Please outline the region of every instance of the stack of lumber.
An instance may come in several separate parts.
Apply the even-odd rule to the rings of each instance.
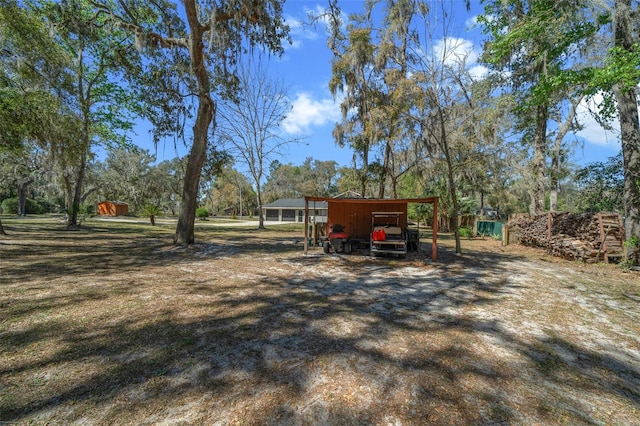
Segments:
[[[510,232],[516,233],[521,244],[525,245],[545,248],[553,255],[569,259],[593,263],[603,260],[609,262],[610,258],[623,256],[623,231],[619,215],[610,213],[585,213],[581,214],[563,213],[549,213],[532,217],[521,217],[508,225]]]

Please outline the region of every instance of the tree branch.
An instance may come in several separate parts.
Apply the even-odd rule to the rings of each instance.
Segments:
[[[165,48],[168,47],[176,47],[189,48],[188,39],[186,38],[165,37],[158,33],[150,31],[147,31],[140,26],[134,23],[128,22],[124,19],[114,14],[112,10],[107,5],[94,1],[90,1],[91,4],[98,9],[98,14],[102,13],[107,15],[109,20],[119,27],[127,30],[133,33],[137,37],[141,37],[157,46]]]

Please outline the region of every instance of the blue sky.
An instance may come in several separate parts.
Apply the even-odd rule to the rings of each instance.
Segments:
[[[285,16],[292,30],[293,45],[286,47],[285,54],[280,58],[272,58],[269,67],[275,78],[282,79],[288,88],[293,109],[283,126],[283,131],[292,137],[301,134],[305,136],[304,143],[289,145],[278,160],[283,163],[301,164],[308,156],[318,161],[334,160],[344,167],[350,164],[352,153],[349,149],[337,147],[332,137],[333,126],[340,120],[339,102],[334,100],[328,88],[331,72],[332,54],[326,45],[327,33],[322,23],[311,27],[307,24],[309,12],[321,12],[326,6],[326,2],[303,0],[288,0],[285,4]],[[579,113],[585,129],[574,137],[579,143],[574,153],[574,161],[580,164],[604,160],[620,151],[617,133],[605,131],[587,112],[584,104]],[[471,60],[468,66],[481,75],[484,69],[472,60],[480,55],[482,45],[482,32],[473,28],[474,19],[482,10],[479,0],[472,2],[472,10],[468,14],[462,0],[450,0],[454,6],[456,16],[452,34],[460,48],[469,51]],[[339,4],[345,13],[360,12],[364,10],[364,0],[342,0]],[[135,143],[154,152],[150,136],[143,125],[138,130]],[[177,156],[171,141],[157,148],[158,161]],[[177,154],[184,155],[187,149],[181,148]]]

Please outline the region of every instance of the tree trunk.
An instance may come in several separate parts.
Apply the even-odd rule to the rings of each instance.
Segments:
[[[7,234],[1,222],[1,219],[0,221],[0,235],[7,235]]]
[[[65,210],[67,214],[67,221],[70,214],[73,203],[73,194],[72,177],[66,170],[63,177],[64,193],[65,206]]]
[[[363,154],[363,167],[360,174],[360,183],[361,187],[360,190],[362,198],[366,198],[367,187],[368,177],[368,154],[366,150]],[[355,167],[355,159],[354,161],[354,169]]]
[[[366,198],[366,185],[367,183],[366,174],[363,170],[360,174],[360,190],[361,196],[362,198]]]
[[[78,166],[76,174],[75,185],[69,220],[67,226],[73,227],[77,226],[82,194],[82,188],[84,181],[85,174],[88,156],[91,148],[90,123],[91,121],[91,109],[90,88],[85,95],[84,77],[85,77],[83,62],[84,51],[82,47],[79,51],[78,61],[79,65],[78,76],[78,102],[80,106],[82,115],[82,130],[80,144],[80,149]],[[88,83],[88,88],[92,85]]]
[[[614,89],[619,111],[621,131],[621,139],[624,169],[624,193],[623,197],[625,210],[625,239],[640,236],[640,129],[638,110],[638,100],[633,89],[626,90],[618,85]],[[633,42],[632,26],[629,21],[631,14],[631,0],[615,0],[615,7],[616,14],[615,23],[615,45],[628,50],[632,50]]]
[[[189,49],[191,60],[191,68],[196,78],[198,86],[198,110],[196,119],[193,129],[193,143],[189,155],[184,177],[181,206],[174,241],[176,245],[189,245],[195,242],[194,230],[195,226],[195,215],[201,171],[205,160],[208,141],[208,131],[215,114],[215,105],[210,95],[210,84],[204,60],[202,39],[204,31],[198,20],[198,12],[194,0],[184,1],[185,10],[191,33],[189,41]]]
[[[257,192],[258,214],[259,222],[258,229],[266,229],[264,223],[264,219],[262,205],[262,198],[260,186],[257,186]]]
[[[215,107],[213,102],[207,93],[199,95],[199,104],[197,116],[193,129],[194,138],[186,166],[180,210],[174,242],[177,245],[186,245],[193,244],[195,240],[194,230],[195,226],[195,214],[197,206],[197,199],[201,172],[206,156],[206,151],[208,140],[207,133],[213,118]]]
[[[451,228],[454,234],[455,242],[455,252],[459,254],[462,252],[459,232],[458,221],[458,215],[459,209],[457,197],[457,188],[455,182],[453,167],[451,160],[448,153],[448,146],[447,148],[446,159],[447,163],[448,175],[448,183],[450,195],[452,198],[452,208],[451,215],[452,219],[451,224]]]
[[[85,144],[86,147],[81,155],[80,163],[78,169],[75,185],[72,204],[69,219],[67,226],[77,226],[78,222],[78,217],[80,209],[81,200],[82,196],[82,185],[83,185],[86,168],[87,158],[88,144]],[[88,132],[87,137],[88,139]]]
[[[640,192],[639,188],[640,178],[640,131],[639,120],[636,96],[633,90],[624,91],[616,90],[616,95],[620,116],[622,149],[624,169],[624,195],[623,195],[625,211],[625,240],[635,236],[640,236]]]
[[[550,182],[550,199],[549,212],[557,212],[558,210],[559,174],[560,176],[561,160],[561,138],[559,134],[555,141],[553,151],[551,155]]]
[[[392,192],[391,196],[395,199],[399,198],[398,197],[397,187],[398,183],[398,177],[394,175],[392,175],[391,179],[392,189],[391,187]]]
[[[27,189],[30,184],[34,182],[31,178],[30,180],[26,181],[20,183],[17,188],[18,200],[18,216],[26,216],[26,205]]]
[[[550,212],[557,212],[558,210],[558,191],[556,187],[554,187],[550,192]]]
[[[539,105],[536,110],[536,125],[534,137],[533,172],[533,180],[531,192],[532,200],[530,210],[531,215],[538,215],[544,213],[545,209],[545,192],[544,188],[547,140],[546,141],[548,109],[547,105]]]
[[[386,144],[383,165],[382,170],[380,176],[379,189],[378,198],[382,199],[385,195],[385,188],[386,180],[387,176],[392,175],[389,173],[390,161],[392,145],[391,139],[388,139]]]
[[[369,150],[368,145],[365,144],[362,151],[362,156],[363,164],[361,172],[359,176],[361,188],[360,189],[360,195],[362,198],[366,198],[368,178],[369,172]],[[357,154],[354,153],[353,162],[354,168],[357,172],[356,157]]]
[[[444,154],[447,166],[447,178],[450,196],[452,201],[451,222],[451,227],[455,240],[455,252],[459,254],[462,253],[458,223],[458,215],[459,209],[457,197],[457,189],[454,172],[453,164],[451,158],[446,131],[445,120],[440,107],[438,110],[440,125],[440,146]]]
[[[530,199],[529,208],[529,212],[530,216],[536,216],[535,199],[536,198],[533,190],[534,186],[534,183],[532,182],[530,187],[527,190],[527,194],[529,195]]]

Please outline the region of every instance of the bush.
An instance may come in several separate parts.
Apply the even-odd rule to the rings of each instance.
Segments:
[[[81,204],[78,208],[78,215],[81,216],[85,216],[92,217],[96,216],[96,206],[93,204],[88,203],[86,204]],[[65,210],[66,214],[70,216],[71,214],[71,209],[67,210],[69,211]]]
[[[1,207],[2,213],[7,214],[17,214],[18,212],[18,202],[17,198],[8,198],[4,200],[3,200],[1,204]]]
[[[92,202],[91,204],[87,204],[81,205],[80,210],[80,212],[89,216],[95,216],[96,214],[96,207]]]
[[[42,214],[47,212],[45,207],[41,205],[38,201],[31,199],[27,198],[26,201],[26,213],[29,214]]]
[[[18,201],[17,196],[13,198],[8,198],[2,201],[1,209],[4,214],[18,214]],[[27,198],[25,206],[26,214],[39,214],[46,213],[46,206],[42,206],[36,201],[32,199]]]
[[[209,213],[207,209],[203,207],[196,209],[196,217],[202,220],[206,220],[209,216]]]
[[[161,214],[161,210],[159,206],[154,205],[150,204],[146,204],[139,212],[141,216],[149,218],[151,225],[155,225],[155,217]]]
[[[472,228],[468,227],[460,227],[459,229],[459,233],[460,237],[469,239],[472,237],[473,233],[473,232]]]
[[[138,213],[140,216],[144,217],[157,216],[161,214],[161,210],[159,206],[151,204],[146,204]]]
[[[59,211],[59,206],[46,199],[38,199],[37,202],[39,206],[39,210],[40,214],[56,212]]]

